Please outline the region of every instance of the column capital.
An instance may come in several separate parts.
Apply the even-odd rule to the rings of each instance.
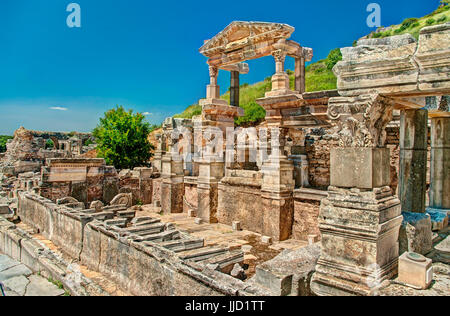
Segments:
[[[376,94],[374,95],[363,95],[356,97],[341,97],[329,98],[328,115],[332,122],[335,126],[333,136],[339,139],[339,147],[384,147],[386,138],[386,133],[385,129],[388,123],[392,120],[394,105],[394,101],[381,95]]]

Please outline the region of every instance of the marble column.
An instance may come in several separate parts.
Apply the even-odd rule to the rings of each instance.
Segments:
[[[390,187],[390,167],[389,150],[385,146],[385,128],[392,118],[393,104],[390,100],[376,95],[353,98],[331,98],[329,102],[328,115],[339,127],[334,135],[339,141],[339,147],[331,150],[331,184],[328,190],[328,197],[322,200],[319,215],[319,227],[322,237],[322,251],[311,282],[311,288],[315,294],[326,296],[351,295],[373,295],[384,279],[392,278],[397,272],[399,250],[398,241],[399,229],[402,221],[400,201],[397,197],[393,196]]]
[[[401,111],[400,128],[400,165],[399,188],[399,198],[401,202],[403,212],[425,213],[426,189],[428,133],[428,110],[421,110],[409,109]]]
[[[220,99],[220,87],[217,83],[217,81],[219,69],[215,67],[210,66],[209,69],[210,80],[210,84],[208,85],[207,86],[207,99],[211,99],[212,100],[216,99]]]
[[[425,254],[431,250],[432,244],[432,226],[431,217],[425,213],[426,195],[427,159],[428,137],[428,111],[423,109],[406,109],[401,111],[400,126],[400,152],[399,198],[401,202],[403,219],[399,237],[400,255],[407,251]]]
[[[277,49],[272,54],[275,60],[276,67],[276,71],[272,78],[272,90],[266,93],[266,97],[270,97],[289,94],[294,92],[290,90],[290,84],[289,77],[285,71],[284,67],[287,54],[283,49]]]
[[[238,71],[231,71],[230,74],[231,74],[230,91],[230,105],[233,106],[239,106],[240,91],[240,75]]]
[[[305,60],[304,56],[299,58],[295,58],[295,90],[302,94],[306,92],[305,85]]]
[[[431,185],[429,193],[430,201],[427,211],[432,217],[433,224],[433,228],[437,230],[445,228],[448,224],[448,217],[450,214],[450,117],[433,117],[431,120],[431,167],[430,171],[431,177]]]

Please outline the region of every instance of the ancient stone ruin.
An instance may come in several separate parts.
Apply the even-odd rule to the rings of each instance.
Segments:
[[[409,35],[360,40],[355,47],[341,48],[343,59],[333,68],[338,80],[338,90],[305,93],[305,63],[312,58],[313,50],[290,40],[294,28],[285,24],[257,22],[233,22],[201,47],[199,52],[208,58],[210,81],[206,88],[206,98],[199,100],[203,114],[192,119],[165,119],[151,167],[117,171],[100,159],[82,158],[82,141],[58,140],[55,151],[43,151],[41,137],[20,128],[2,161],[2,197],[22,227],[2,220],[0,228],[0,250],[30,264],[36,269],[50,270],[45,263],[51,261],[34,238],[36,234],[51,242],[59,251],[86,268],[99,273],[128,293],[136,295],[304,295],[449,295],[448,217],[450,208],[450,117],[448,104],[450,92],[450,23],[422,29],[418,40]],[[257,127],[235,130],[234,118],[244,115],[239,103],[239,76],[251,71],[245,61],[273,55],[275,66],[271,91],[256,102],[266,110],[266,120]],[[221,98],[217,78],[220,70],[231,71],[230,105]],[[295,59],[295,83],[292,91],[284,66],[287,56]],[[90,291],[66,280],[62,273],[60,277],[74,293],[86,293]]]

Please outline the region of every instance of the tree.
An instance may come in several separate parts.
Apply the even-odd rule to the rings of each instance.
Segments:
[[[332,70],[333,68],[338,62],[342,60],[342,56],[341,52],[339,48],[336,48],[330,52],[325,62],[329,70]]]
[[[53,149],[55,145],[54,144],[53,140],[49,139],[46,141],[45,148],[46,149]]]
[[[98,144],[97,149],[99,157],[105,158],[107,164],[111,164],[120,169],[130,169],[141,166],[146,166],[152,155],[151,150],[155,148],[149,143],[148,136],[150,132],[150,124],[145,121],[145,116],[140,113],[134,114],[132,110],[126,111],[122,106],[119,106],[106,112],[97,127],[94,129],[93,134]]]
[[[5,152],[6,152],[7,148],[6,149],[6,145],[8,141],[9,140],[13,138],[12,136],[0,135],[0,153]]]

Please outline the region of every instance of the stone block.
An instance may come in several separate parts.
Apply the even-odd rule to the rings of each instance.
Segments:
[[[286,250],[274,258],[261,264],[256,267],[256,273],[253,280],[260,285],[268,289],[273,295],[280,296],[288,295],[295,296],[311,296],[310,282],[312,274],[315,270],[315,266],[320,255],[320,245],[312,245],[294,251]]]
[[[432,227],[430,215],[422,213],[402,212],[403,218],[402,224],[400,228],[399,239],[400,254],[407,252],[413,252],[424,255],[432,250]]]
[[[203,223],[203,220],[200,218],[195,218],[194,223],[195,221],[195,224],[199,225]]]
[[[234,221],[233,223],[232,221],[232,227],[233,231],[240,231],[242,230],[241,225],[242,224],[238,221]]]
[[[272,237],[268,236],[263,236],[261,237],[261,241],[264,245],[265,244],[271,245],[273,242],[273,241]]]
[[[332,186],[347,188],[352,188],[369,189],[387,186],[390,184],[390,153],[388,148],[331,148],[330,161],[331,167],[330,174],[330,182]]]
[[[448,226],[450,211],[450,209],[427,208],[426,211],[427,214],[430,215],[432,227],[432,231],[439,231],[444,229]]]
[[[272,292],[276,296],[286,296],[290,294],[292,290],[292,286],[293,270],[291,274],[277,273],[276,271],[272,271],[268,269],[261,268],[260,266],[256,266],[256,272],[255,279],[257,283],[258,283]]]
[[[319,242],[319,236],[317,235],[308,235],[308,244],[311,245],[315,244],[315,243]]]
[[[433,279],[433,275],[432,260],[425,257],[419,254],[410,252],[405,252],[399,259],[399,274],[398,281],[407,285],[424,290],[429,287]]]

